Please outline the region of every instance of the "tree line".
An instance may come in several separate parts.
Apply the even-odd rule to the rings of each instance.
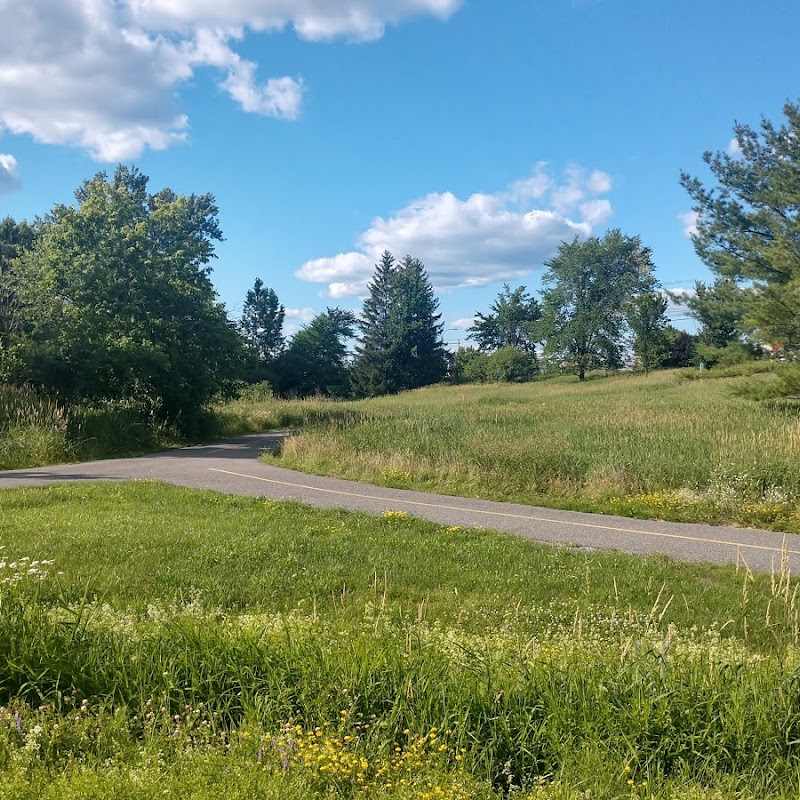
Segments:
[[[134,168],[119,166],[111,177],[102,171],[78,187],[75,205],[58,205],[34,223],[0,220],[0,382],[35,386],[67,403],[125,402],[165,421],[187,426],[212,399],[234,395],[246,383],[267,383],[282,396],[374,396],[429,385],[449,376],[457,380],[528,380],[547,366],[575,372],[582,381],[593,368],[619,368],[631,351],[643,370],[701,361],[724,364],[758,355],[766,343],[791,361],[800,347],[800,107],[786,103],[786,124],[778,127],[764,119],[759,130],[737,124],[738,153],[706,153],[704,157],[716,184],[711,188],[685,173],[680,176],[699,216],[694,248],[716,276],[712,285],[697,282],[693,296],[684,300],[701,328],[695,338],[670,326],[666,317],[668,297],[654,277],[651,249],[615,228],[604,235],[562,242],[555,256],[546,262],[538,299],[522,287],[505,286],[487,311],[477,313],[468,334],[476,346],[451,354],[445,349],[439,305],[423,262],[409,255],[399,260],[386,251],[375,268],[360,315],[339,307],[327,308],[288,340],[284,334],[285,309],[274,291],[258,279],[246,296],[240,320],[230,320],[210,281],[215,243],[223,239],[213,195],[178,195],[167,188],[150,194],[149,179]]]

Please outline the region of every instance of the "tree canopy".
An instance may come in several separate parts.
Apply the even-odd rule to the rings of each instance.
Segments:
[[[615,368],[621,365],[624,341],[625,315],[628,300],[636,294],[653,288],[651,250],[641,244],[639,237],[623,235],[619,229],[609,230],[603,237],[591,237],[582,241],[576,236],[571,243],[562,242],[555,257],[545,263],[547,270],[543,277],[541,334],[546,341],[545,352],[550,356],[561,360],[576,371],[580,379],[584,381],[587,370],[598,367]]]
[[[694,209],[698,214],[697,232],[693,237],[696,252],[717,276],[742,284],[747,297],[746,320],[762,341],[771,344],[780,343],[785,350],[800,350],[800,105],[787,102],[784,107],[785,123],[778,126],[763,118],[759,130],[743,124],[734,125],[737,152],[706,152],[703,157],[717,184],[707,189],[698,178],[682,172],[680,181],[694,202]]]
[[[276,362],[275,368],[280,390],[284,395],[294,395],[302,397],[317,395],[339,397],[349,394],[349,374],[346,362],[347,356],[346,341],[354,336],[356,319],[352,311],[337,308],[329,308],[295,334],[288,347]]]
[[[10,277],[15,286],[19,321],[9,341],[15,380],[32,382],[67,401],[129,399],[149,406],[155,414],[170,421],[189,421],[210,398],[225,390],[242,371],[243,342],[227,319],[209,278],[215,242],[222,239],[214,198],[210,194],[182,196],[166,188],[153,195],[147,192],[148,178],[135,169],[119,166],[111,179],[101,171],[76,190],[77,206],[57,205],[42,222],[32,246],[12,262]]]
[[[526,286],[519,286],[512,291],[508,284],[504,284],[503,288],[491,306],[488,314],[476,312],[474,325],[469,328],[469,337],[476,341],[480,350],[487,352],[492,352],[508,346],[514,347],[524,352],[534,354],[538,338],[538,330],[537,323],[541,316],[541,309],[536,299],[526,291]]]

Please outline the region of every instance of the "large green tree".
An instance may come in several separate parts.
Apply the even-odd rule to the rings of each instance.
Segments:
[[[609,230],[603,237],[591,237],[582,241],[577,236],[570,242],[562,242],[556,256],[544,263],[547,268],[543,278],[541,335],[545,340],[545,354],[565,363],[577,373],[580,380],[584,380],[588,370],[599,367],[614,368],[621,364],[625,330],[625,311],[629,298],[653,287],[651,251],[641,243],[640,237],[623,235],[619,229]]]
[[[694,209],[698,214],[697,233],[692,237],[697,254],[718,276],[742,283],[747,295],[746,319],[762,341],[770,344],[781,343],[786,351],[800,350],[800,104],[787,102],[784,108],[785,122],[778,127],[764,118],[759,129],[736,123],[734,130],[738,147],[736,153],[706,152],[703,157],[717,185],[707,189],[698,178],[682,172],[680,181],[694,202]]]
[[[10,361],[11,355],[11,336],[19,327],[19,303],[17,295],[17,278],[12,269],[13,262],[33,246],[36,234],[34,228],[25,221],[17,222],[10,216],[0,220],[0,380],[12,369]]]
[[[240,375],[244,352],[242,340],[229,322],[209,278],[215,242],[222,239],[215,202],[211,195],[178,195],[166,188],[152,195],[147,191],[148,178],[135,169],[119,166],[111,179],[102,171],[76,190],[77,206],[57,205],[43,222],[33,246],[14,261],[11,271],[16,282],[21,324],[12,344],[18,357],[16,379],[32,382],[68,401],[128,399],[147,405],[159,417],[190,426],[199,409]]]
[[[447,363],[445,349],[442,340],[443,326],[438,309],[439,304],[423,263],[407,254],[399,264],[394,280],[395,288],[394,306],[391,313],[389,330],[394,352],[393,367],[397,375],[398,389],[413,389],[435,383],[443,379],[446,373]]]
[[[348,395],[350,378],[347,363],[347,340],[355,335],[356,318],[353,312],[336,307],[328,309],[317,316],[293,336],[287,348],[276,361],[274,367],[279,390],[283,395],[304,397],[316,395],[339,397]]]
[[[377,265],[360,320],[361,340],[356,350],[356,358],[353,370],[353,385],[356,393],[371,396],[416,388],[440,381],[446,373],[446,356],[441,337],[443,327],[438,309],[438,303],[423,263],[418,259],[408,256],[398,263],[387,250]]]
[[[538,334],[537,323],[541,316],[541,309],[535,297],[526,292],[526,286],[519,286],[512,291],[508,284],[504,284],[503,288],[491,306],[488,314],[476,312],[474,325],[468,329],[470,338],[476,341],[480,350],[487,352],[493,352],[507,346],[514,347],[524,352],[535,354]]]
[[[368,285],[368,295],[364,302],[358,325],[361,335],[355,350],[356,355],[352,374],[354,393],[363,396],[376,396],[392,393],[398,390],[397,376],[393,368],[395,352],[391,321],[395,307],[396,287],[396,266],[394,256],[388,251],[384,251],[380,261],[376,264],[373,279]]]

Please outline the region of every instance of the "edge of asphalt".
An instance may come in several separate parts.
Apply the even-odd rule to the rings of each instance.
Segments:
[[[187,487],[280,500],[293,499],[321,508],[344,508],[379,515],[388,510],[400,510],[439,524],[500,530],[540,542],[589,550],[614,550],[643,555],[660,553],[682,561],[741,565],[755,572],[800,572],[800,535],[735,527],[647,520],[553,509],[503,502],[381,487],[364,483],[303,473],[259,462],[261,452],[278,449],[289,431],[273,431],[141,456],[0,472],[0,489],[85,481],[158,480]]]

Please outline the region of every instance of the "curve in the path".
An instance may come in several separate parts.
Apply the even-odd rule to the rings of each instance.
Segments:
[[[362,483],[311,475],[269,465],[256,460],[261,451],[277,449],[286,434],[279,432],[241,437],[209,445],[185,448],[141,457],[106,460],[79,464],[0,472],[0,488],[49,485],[57,482],[143,479],[158,480],[182,486],[236,494],[298,500],[320,508],[348,508],[379,515],[387,510],[401,510],[443,525],[467,527],[477,526],[505,531],[534,540],[589,549],[606,549],[638,554],[662,553],[683,561],[747,564],[753,571],[800,571],[800,536],[760,530],[655,521],[555,510],[515,504],[379,487]]]

